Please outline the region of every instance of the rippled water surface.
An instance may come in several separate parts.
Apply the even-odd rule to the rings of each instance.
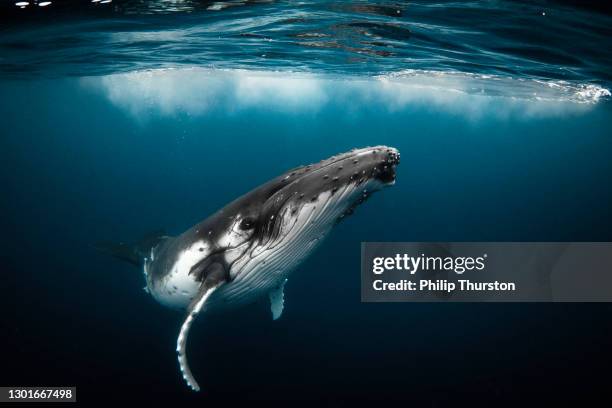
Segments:
[[[479,88],[509,94],[526,92],[521,85],[499,89],[496,82],[483,79],[511,78],[527,81],[542,81],[554,88],[586,89],[595,98],[608,93],[600,88],[609,88],[612,57],[609,51],[612,17],[594,10],[550,2],[513,2],[509,1],[387,2],[239,1],[216,2],[198,1],[116,1],[109,3],[78,1],[56,1],[42,8],[33,2],[23,9],[6,0],[3,4],[5,20],[0,36],[0,68],[4,75],[17,76],[97,75],[147,69],[192,67],[333,73],[343,75],[423,75],[448,73],[476,77]]]

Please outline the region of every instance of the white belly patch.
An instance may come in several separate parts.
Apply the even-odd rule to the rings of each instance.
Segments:
[[[193,244],[188,248],[180,253],[170,272],[159,281],[153,282],[147,277],[148,288],[153,297],[160,303],[171,308],[180,309],[186,308],[198,293],[201,283],[195,280],[195,276],[189,274],[192,267],[205,257],[208,249],[205,243],[198,241]],[[145,275],[148,262],[145,262]]]

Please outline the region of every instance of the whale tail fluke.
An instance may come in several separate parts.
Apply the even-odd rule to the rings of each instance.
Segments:
[[[145,258],[151,255],[151,249],[170,237],[162,230],[157,230],[149,233],[136,242],[132,244],[121,242],[113,242],[105,241],[96,243],[94,246],[99,251],[109,254],[114,257],[129,263],[137,267],[142,267]]]

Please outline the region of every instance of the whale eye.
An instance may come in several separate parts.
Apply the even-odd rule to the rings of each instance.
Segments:
[[[242,230],[249,230],[254,228],[255,226],[255,219],[253,218],[248,217],[241,220],[239,227]]]

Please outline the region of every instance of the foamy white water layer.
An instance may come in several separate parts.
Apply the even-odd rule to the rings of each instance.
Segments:
[[[478,94],[492,96],[500,96],[527,100],[546,101],[563,101],[579,103],[597,103],[603,98],[611,96],[610,90],[594,84],[582,83],[574,83],[562,80],[549,80],[529,79],[518,77],[506,77],[495,75],[480,74],[452,71],[448,72],[424,70],[403,70],[403,71],[377,76],[379,80],[407,84],[414,86],[440,90],[457,91],[469,94]]]
[[[151,114],[174,115],[178,114],[201,115],[212,111],[226,113],[263,107],[281,112],[315,112],[333,104],[347,112],[374,109],[393,111],[414,107],[421,108],[433,107],[472,119],[478,119],[483,116],[516,117],[550,116],[587,111],[599,101],[610,96],[610,90],[595,85],[570,83],[565,81],[544,81],[451,72],[419,71],[405,71],[372,77],[328,75],[303,73],[241,70],[214,70],[197,68],[150,70],[81,79],[83,86],[101,91],[112,103],[137,117],[145,118]]]

